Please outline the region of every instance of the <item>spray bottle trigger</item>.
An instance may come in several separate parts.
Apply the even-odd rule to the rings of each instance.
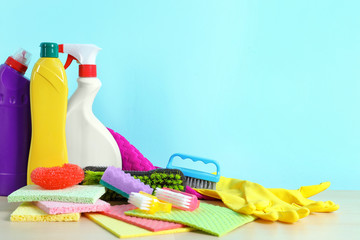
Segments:
[[[67,69],[75,58],[76,61],[78,61],[76,58],[69,54],[68,55],[65,65],[64,66],[65,69]]]

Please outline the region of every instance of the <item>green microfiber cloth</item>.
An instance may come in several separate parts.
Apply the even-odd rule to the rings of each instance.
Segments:
[[[100,185],[88,185],[90,186],[75,185],[71,187],[63,189],[55,190],[48,190],[44,189],[37,185],[28,185],[19,189],[12,193],[8,197],[8,202],[19,202],[42,201],[57,201],[64,202],[85,203],[89,203],[94,204],[105,192],[105,188]]]
[[[136,179],[138,179],[145,184],[148,185],[154,189],[158,187],[159,188],[165,187],[181,191],[185,191],[185,178],[183,174],[180,170],[174,169],[157,169],[149,171],[125,171],[125,173],[129,173]],[[106,167],[89,166],[84,168],[85,176],[82,184],[85,185],[99,184],[100,181],[103,174],[106,169]],[[106,189],[106,194],[103,195],[101,199],[107,201],[111,200],[115,200],[123,198],[121,195],[107,188]]]
[[[133,210],[125,212],[125,215],[154,219],[179,223],[198,229],[219,237],[233,230],[238,227],[247,223],[255,220],[255,217],[248,215],[244,215],[236,212],[228,208],[205,203],[200,203],[199,208],[191,212],[173,208],[170,213],[158,212],[154,214],[148,214],[143,212],[139,210]]]

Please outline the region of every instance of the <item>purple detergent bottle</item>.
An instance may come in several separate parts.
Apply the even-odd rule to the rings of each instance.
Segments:
[[[0,65],[0,196],[7,196],[14,191],[26,185],[27,175],[27,166],[31,134],[31,119],[30,112],[29,89],[30,81],[24,77],[31,55],[21,48],[15,55],[9,57],[4,64]]]

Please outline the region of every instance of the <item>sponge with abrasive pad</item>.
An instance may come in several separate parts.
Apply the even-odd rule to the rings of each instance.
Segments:
[[[78,166],[74,164],[65,164],[59,168],[59,166],[47,168],[45,167],[41,167],[34,169],[31,173],[31,180],[36,184],[46,189],[52,190],[57,189],[63,189],[72,186],[81,182],[84,178],[84,171]]]

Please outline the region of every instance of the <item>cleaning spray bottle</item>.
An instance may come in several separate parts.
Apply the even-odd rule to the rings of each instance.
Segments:
[[[30,100],[32,124],[32,134],[29,155],[27,180],[28,184],[33,184],[30,177],[31,172],[38,167],[48,167],[61,166],[68,162],[67,148],[66,143],[65,126],[67,107],[68,90],[66,73],[63,65],[58,58],[58,45],[55,43],[44,42],[40,44],[41,49],[40,58],[35,64],[32,73],[30,83]]]
[[[24,77],[31,56],[27,51],[20,49],[17,53],[7,59],[4,65],[0,65],[0,196],[7,196],[12,192],[26,185],[27,166],[31,133],[31,120],[30,111],[29,88],[30,83],[28,79]]]
[[[101,81],[97,78],[96,65],[95,63],[97,54],[100,48],[92,44],[59,44],[59,52],[67,53],[68,57],[65,65],[65,69],[69,66],[74,58],[79,64],[79,70],[78,87],[69,100],[66,123],[66,137],[68,150],[69,162],[78,165],[83,168],[87,166],[109,166],[122,167],[122,161],[120,151],[115,140],[105,126],[93,115],[92,107],[95,97],[101,86]]]

